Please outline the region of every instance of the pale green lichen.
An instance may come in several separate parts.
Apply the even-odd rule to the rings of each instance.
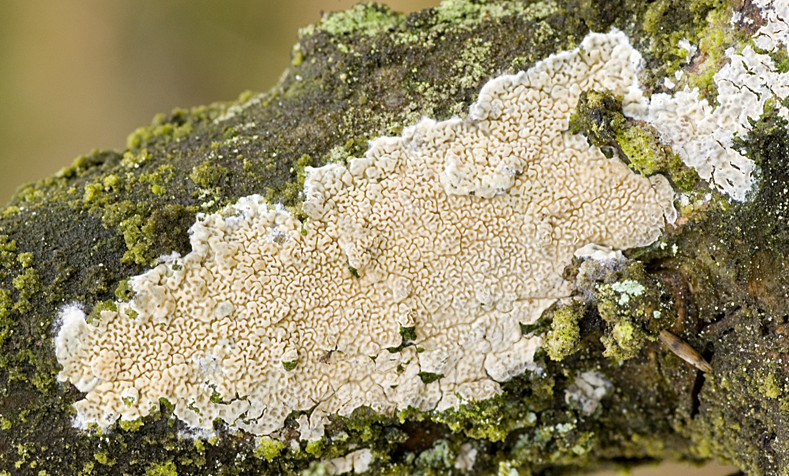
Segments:
[[[370,3],[359,3],[349,10],[325,15],[317,26],[317,29],[335,35],[356,35],[373,36],[390,29],[394,29],[404,23],[405,17],[401,14],[393,12],[386,7]],[[312,33],[312,28],[308,27],[300,33],[305,36]]]
[[[595,289],[598,313],[607,324],[607,331],[600,339],[605,348],[604,355],[618,361],[622,361],[635,357],[649,338],[649,334],[656,335],[662,327],[666,318],[660,299],[661,291],[657,286],[637,281],[644,278],[644,271],[636,263],[627,268],[626,275],[637,279],[621,279],[609,284],[598,284]]]
[[[620,306],[624,306],[628,304],[630,297],[636,297],[642,295],[645,290],[644,286],[635,281],[629,280],[625,280],[611,284],[611,289],[621,295],[618,302]]]
[[[417,464],[422,467],[445,468],[452,466],[457,456],[445,439],[438,439],[432,447],[422,452],[417,459]]]

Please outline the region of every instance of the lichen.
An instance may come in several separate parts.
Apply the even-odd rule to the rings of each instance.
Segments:
[[[566,305],[552,312],[551,330],[547,333],[544,346],[550,358],[554,360],[561,360],[579,350],[580,331],[579,322],[583,316],[584,306],[578,304],[574,305]]]

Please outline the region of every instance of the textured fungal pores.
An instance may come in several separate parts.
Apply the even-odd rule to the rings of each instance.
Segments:
[[[255,434],[275,436],[289,412],[311,410],[310,418],[300,418],[302,439],[320,438],[328,414],[348,415],[361,405],[386,414],[411,406],[422,410],[457,406],[463,400],[488,398],[499,392],[499,383],[536,367],[532,358],[542,339],[522,334],[520,324],[533,323],[550,304],[569,293],[561,272],[578,248],[594,243],[619,249],[647,245],[660,236],[666,217],[673,220],[672,189],[661,175],[647,180],[567,131],[569,116],[582,90],[607,89],[630,100],[640,97],[634,73],[638,57],[621,32],[588,35],[580,49],[551,56],[526,72],[494,79],[482,90],[467,119],[424,120],[399,137],[376,139],[363,158],[310,170],[305,186],[305,223],[254,196],[244,198],[224,212],[201,217],[191,231],[192,251],[131,280],[137,298],[113,311],[102,311],[99,322],[88,324],[72,307],[57,337],[57,356],[63,367],[60,378],[74,383],[88,395],[76,403],[79,421],[103,425],[148,414],[163,396],[175,405],[175,415],[196,428],[211,429],[214,418]],[[416,335],[411,344],[402,346],[401,331]]]

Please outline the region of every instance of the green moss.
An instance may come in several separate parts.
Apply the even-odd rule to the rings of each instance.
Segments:
[[[151,156],[147,148],[143,148],[135,153],[130,150],[125,152],[121,161],[121,166],[122,166],[128,169],[137,169],[150,160]]]
[[[152,464],[147,468],[145,472],[145,476],[177,476],[178,474],[176,466],[174,462],[170,461],[164,463],[156,463]]]
[[[264,437],[259,439],[253,453],[255,457],[264,459],[269,462],[272,461],[280,455],[285,447],[285,445],[282,441],[269,439]]]
[[[570,123],[570,132],[575,133],[583,133],[591,144],[600,147],[610,146],[614,142],[617,132],[625,126],[626,121],[622,112],[621,97],[617,97],[606,91],[583,91],[580,96],[575,111],[571,114]]]
[[[299,362],[299,360],[297,359],[293,359],[295,360],[284,362],[282,363],[284,368],[286,371],[290,371],[294,370],[297,366]]]
[[[139,418],[132,420],[119,420],[118,425],[122,430],[129,432],[133,432],[138,430],[142,427],[144,423],[143,418]]]
[[[570,125],[571,132],[584,134],[591,145],[599,147],[609,156],[613,156],[615,151],[620,150],[624,159],[631,169],[646,176],[662,173],[669,177],[676,186],[686,192],[692,191],[698,182],[698,176],[694,169],[685,166],[679,156],[673,153],[670,147],[660,142],[658,132],[652,127],[625,117],[622,111],[621,98],[604,91],[589,91],[581,93],[576,109],[571,116]]]
[[[158,195],[161,195],[167,191],[166,187],[174,181],[177,175],[175,168],[170,164],[160,165],[154,172],[148,172],[140,174],[139,179],[140,182],[149,184],[152,192]]]
[[[444,375],[439,373],[423,372],[419,372],[419,376],[424,384],[429,384],[434,382],[444,377]]]
[[[33,297],[43,290],[39,272],[34,268],[26,268],[22,273],[13,278],[12,283],[13,287],[18,291],[16,301],[13,306],[13,310],[23,314],[29,312],[33,309],[32,300]]]
[[[580,346],[580,332],[579,321],[583,317],[584,309],[584,305],[576,304],[562,307],[552,313],[551,330],[546,334],[544,347],[547,351],[550,358],[557,361],[561,360],[579,350]]]
[[[14,266],[14,262],[16,255],[16,241],[11,239],[6,235],[0,235],[0,264],[5,268],[11,268]]]
[[[776,375],[775,371],[764,371],[757,374],[753,380],[758,389],[760,393],[768,398],[774,399],[779,397],[781,395],[782,391],[781,387],[778,382],[778,378]]]
[[[115,459],[111,458],[107,451],[102,451],[94,454],[94,459],[99,463],[105,466],[113,466],[115,463]]]
[[[106,300],[95,304],[86,319],[87,322],[96,324],[100,321],[102,312],[105,311],[117,312],[117,303],[113,300]]]
[[[325,437],[320,439],[308,441],[305,447],[305,452],[315,457],[321,457],[323,454],[323,449],[326,443]]]
[[[200,187],[205,188],[209,188],[216,185],[228,174],[228,170],[223,166],[213,163],[210,161],[206,161],[193,168],[189,176],[194,183]]]
[[[145,144],[155,139],[163,139],[178,140],[187,137],[193,130],[192,123],[188,122],[181,124],[167,122],[167,116],[164,114],[158,114],[154,119],[151,126],[141,127],[127,137],[127,148],[132,150],[139,149]]]
[[[533,412],[519,407],[500,397],[495,397],[484,401],[466,403],[455,409],[449,409],[432,415],[431,420],[448,425],[452,432],[461,432],[470,438],[483,439],[494,442],[501,441],[507,437],[512,430],[532,427],[537,420],[537,415]]]
[[[130,301],[134,294],[130,281],[127,279],[123,279],[117,284],[114,294],[115,298],[120,301]]]
[[[33,262],[33,254],[29,252],[25,252],[27,253],[21,253],[17,256],[17,260],[21,265],[23,268],[27,268],[31,266]]]

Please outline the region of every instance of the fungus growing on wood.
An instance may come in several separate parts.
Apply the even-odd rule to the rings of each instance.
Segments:
[[[753,3],[762,8],[763,24],[752,38],[756,49],[747,44],[740,52],[731,47],[725,51],[729,62],[713,75],[718,105],[714,107],[701,97],[698,88],[685,87],[672,95],[663,93],[652,95],[647,112],[640,117],[654,125],[661,133],[662,137],[682,159],[685,164],[694,168],[702,179],[710,182],[718,189],[738,201],[744,201],[753,187],[755,164],[733,147],[733,139],[746,137],[751,129],[751,122],[758,119],[768,105],[777,105],[780,116],[789,120],[789,109],[783,104],[789,93],[789,74],[777,65],[769,53],[784,54],[789,43],[789,5],[782,1],[758,0]],[[735,16],[734,23],[740,20]]]
[[[175,415],[193,427],[211,430],[214,419],[258,435],[275,435],[291,411],[311,411],[299,420],[302,438],[320,438],[329,414],[349,415],[363,405],[386,415],[408,407],[439,410],[498,394],[499,383],[536,367],[533,358],[542,338],[521,333],[521,324],[534,323],[548,306],[570,292],[561,272],[576,250],[592,243],[618,250],[650,244],[660,236],[666,218],[673,220],[673,191],[663,176],[643,177],[567,130],[569,117],[583,89],[607,89],[624,97],[625,104],[642,99],[634,73],[639,57],[621,32],[588,35],[579,49],[550,56],[526,72],[498,77],[484,86],[467,119],[423,120],[398,137],[375,139],[364,157],[309,170],[305,185],[304,222],[255,196],[243,198],[222,213],[201,216],[191,230],[191,251],[130,280],[137,297],[100,313],[98,322],[86,323],[78,310],[69,307],[57,338],[57,356],[63,367],[59,379],[74,383],[88,395],[76,403],[79,421],[103,425],[148,414],[162,397],[175,404]]]

